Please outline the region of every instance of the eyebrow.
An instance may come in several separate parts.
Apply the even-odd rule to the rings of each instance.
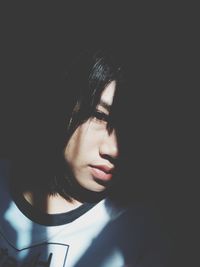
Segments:
[[[106,109],[108,111],[110,111],[111,107],[111,105],[110,105],[106,102],[102,100],[101,99],[99,105]]]

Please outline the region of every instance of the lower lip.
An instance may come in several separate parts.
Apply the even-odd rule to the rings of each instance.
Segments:
[[[102,170],[99,169],[94,167],[89,167],[91,168],[92,176],[94,176],[94,177],[103,181],[107,181],[111,180],[112,176],[112,175],[111,173],[107,173]]]

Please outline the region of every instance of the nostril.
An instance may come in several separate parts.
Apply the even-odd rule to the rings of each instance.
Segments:
[[[101,157],[107,160],[114,165],[115,165],[117,161],[117,156],[116,158],[112,156],[105,154],[100,156],[103,156]]]

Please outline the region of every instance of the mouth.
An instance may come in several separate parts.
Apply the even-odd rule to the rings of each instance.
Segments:
[[[97,180],[100,180],[106,182],[111,180],[113,176],[113,169],[108,167],[108,166],[103,165],[97,166],[90,165],[90,168],[92,176]]]

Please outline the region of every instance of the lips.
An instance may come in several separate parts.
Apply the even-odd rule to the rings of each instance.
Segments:
[[[92,175],[94,178],[99,179],[103,181],[107,181],[111,180],[111,179],[113,175],[113,168],[111,168],[106,165],[91,165],[90,167]]]

